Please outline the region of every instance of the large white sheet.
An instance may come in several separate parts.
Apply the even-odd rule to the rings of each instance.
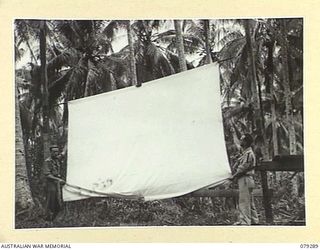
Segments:
[[[131,87],[69,102],[68,158],[67,169],[67,184],[63,190],[63,197],[64,201],[78,200],[92,196],[122,196],[134,198],[141,197],[147,200],[161,199],[180,196],[224,180],[231,175],[226,152],[221,110],[218,66],[212,64],[143,84],[141,88]]]

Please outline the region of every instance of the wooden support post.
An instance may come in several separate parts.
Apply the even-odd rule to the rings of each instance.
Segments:
[[[263,196],[263,202],[265,211],[266,223],[268,224],[272,224],[273,222],[273,218],[271,202],[271,196],[268,187],[267,172],[265,171],[261,171],[261,180]]]

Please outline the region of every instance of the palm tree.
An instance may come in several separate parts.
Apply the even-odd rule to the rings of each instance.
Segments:
[[[144,82],[156,79],[176,73],[173,61],[177,60],[178,62],[178,57],[174,54],[169,52],[163,45],[159,43],[159,36],[158,31],[161,26],[164,22],[160,20],[138,20],[133,24],[133,28],[137,36],[137,40],[135,43],[136,58],[137,66],[137,72],[138,82]]]
[[[282,48],[283,70],[282,69],[283,77],[284,96],[285,102],[285,114],[288,125],[289,137],[289,142],[290,154],[296,154],[296,138],[294,125],[292,101],[291,102],[292,97],[292,93],[290,88],[289,73],[289,62],[288,47],[286,23],[284,19],[282,19],[281,21],[280,19],[281,36],[279,36],[283,39],[280,39],[281,44]]]
[[[182,34],[181,25],[181,21],[179,20],[174,20],[174,24],[176,33],[176,44],[178,52],[179,60],[180,72],[188,70],[187,69],[186,61],[184,51],[184,46]]]
[[[270,106],[272,118],[273,150],[274,154],[283,153],[290,154],[290,146],[292,153],[292,148],[289,141],[294,141],[295,146],[302,150],[303,140],[303,135],[302,126],[299,125],[298,118],[298,114],[293,112],[295,110],[302,110],[302,100],[297,99],[298,102],[294,102],[295,98],[286,99],[286,92],[296,88],[296,91],[292,91],[291,97],[296,93],[302,93],[302,84],[303,80],[302,73],[303,66],[302,61],[302,52],[303,48],[302,41],[302,19],[287,19],[286,22],[290,28],[282,29],[280,20],[274,19],[265,20],[265,27],[267,31],[268,40],[264,43],[267,51],[265,66],[266,64],[266,90],[273,95],[269,95],[271,101]],[[290,119],[286,116],[286,112],[288,113],[287,101],[291,102],[291,110]],[[285,143],[277,144],[284,139],[279,137],[279,130],[282,130],[281,134],[285,136]],[[286,40],[287,52],[283,47]],[[288,150],[283,150],[288,144]],[[284,113],[285,119],[282,119]],[[290,132],[290,127],[293,128]],[[276,118],[276,111],[278,115]]]
[[[212,63],[211,51],[211,47],[210,45],[211,39],[210,24],[210,20],[206,19],[208,20],[202,20],[204,28],[205,44],[207,58],[206,56],[206,63],[208,64]]]
[[[273,86],[274,82],[273,77],[273,60],[274,40],[272,40],[267,43],[268,50],[268,54],[266,72],[266,77],[265,75],[266,82],[266,86],[269,86],[269,91],[271,106],[271,115],[272,135],[272,142],[273,148],[272,152],[273,156],[279,155],[278,137],[277,128],[277,123],[276,106],[275,102],[276,102],[274,95],[274,91],[275,91]]]
[[[242,93],[240,97],[237,94],[241,86],[243,87],[241,76],[245,73],[244,78],[249,70],[250,78],[256,78],[257,90],[260,113],[260,119],[266,119],[260,124],[265,126],[261,128],[264,143],[265,153],[268,153],[269,143],[270,143],[270,151],[274,155],[284,153],[293,152],[288,141],[292,144],[295,136],[295,146],[302,150],[302,123],[300,125],[292,111],[289,120],[286,115],[289,110],[293,111],[293,103],[288,110],[288,99],[285,95],[293,94],[289,91],[295,86],[297,93],[301,91],[302,76],[301,78],[302,66],[301,60],[302,54],[302,44],[300,47],[301,34],[299,34],[299,20],[292,20],[286,20],[286,24],[290,25],[290,29],[283,29],[283,24],[275,20],[256,20],[256,28],[252,29],[253,23],[244,23],[244,29],[247,35],[251,32],[251,41],[243,40],[240,34],[233,37],[221,51],[220,56],[228,61],[222,61],[222,72],[224,84],[231,86],[228,92],[229,100],[240,100],[244,97]],[[238,117],[246,111],[246,105],[240,106],[240,108],[237,103],[234,108],[230,107],[224,116],[234,117]],[[250,50],[254,52],[255,58],[250,60],[252,56],[248,50],[250,41],[252,46]],[[297,193],[298,183],[294,179],[294,193]],[[237,129],[241,130],[241,124],[239,121],[235,124]],[[252,65],[250,61],[254,61],[256,68],[252,69]],[[267,112],[270,112],[272,118],[268,118]],[[243,65],[239,64],[239,60],[243,62]],[[251,74],[255,71],[256,77]],[[282,119],[283,112],[285,119]],[[242,56],[248,56],[247,59]],[[250,88],[251,92],[255,91]],[[301,104],[297,103],[296,107]],[[289,49],[291,53],[287,53]],[[230,123],[230,119],[226,120]],[[263,79],[265,86],[263,86]],[[290,133],[290,126],[292,129]]]
[[[210,20],[183,20],[182,23],[181,33],[183,41],[184,53],[185,55],[189,55],[199,60],[198,67],[212,61],[214,54],[211,49],[213,43],[214,45],[214,39],[216,34],[212,35],[213,31],[210,25]],[[179,54],[178,53],[176,29],[170,29],[158,34],[158,40],[162,43],[167,45],[167,50],[173,53]],[[189,69],[191,64],[186,61],[187,67]]]
[[[243,25],[245,29],[245,34],[246,42],[248,47],[247,51],[248,55],[249,75],[251,89],[252,95],[252,103],[254,104],[254,108],[257,112],[258,111],[260,106],[258,95],[257,86],[258,86],[257,81],[256,60],[255,50],[254,46],[255,46],[253,38],[254,34],[253,33],[252,21],[248,19],[247,20],[243,20]],[[259,117],[258,113],[257,115],[256,113],[256,117]],[[261,125],[261,121],[259,123],[260,127]],[[261,130],[261,126],[259,129]]]
[[[18,91],[17,89],[19,84],[18,79],[16,79],[15,96],[15,132],[16,138],[15,155],[16,169],[15,176],[16,180],[15,195],[16,206],[17,212],[26,209],[31,209],[34,205],[33,198],[31,192],[27,171],[26,162],[25,155],[26,157],[22,130],[20,108],[18,95]]]
[[[34,203],[29,183],[29,179],[26,162],[25,144],[24,144],[26,136],[24,136],[22,127],[21,118],[21,107],[19,101],[18,87],[20,89],[23,85],[23,79],[16,77],[15,80],[16,84],[15,89],[15,135],[16,139],[15,150],[15,185],[15,195],[16,211],[18,214],[27,209],[28,211],[34,207]],[[29,48],[32,56],[34,58],[28,39],[30,30],[29,31],[27,23],[17,19],[15,29],[15,38],[16,52],[19,52],[20,51],[19,47],[22,42],[27,42]],[[15,61],[18,61],[22,58],[16,53],[15,56]]]
[[[137,82],[136,65],[135,55],[134,50],[133,35],[133,31],[131,27],[131,22],[129,19],[127,22],[127,33],[129,49],[130,57],[130,73],[131,85],[135,86],[136,84],[138,87]]]
[[[267,143],[265,132],[265,113],[263,100],[266,94],[262,92],[263,87],[262,82],[264,72],[262,70],[264,66],[266,54],[263,45],[265,40],[264,27],[260,25],[260,21],[248,20],[241,20],[240,22],[241,26],[225,36],[221,41],[225,44],[219,53],[222,69],[222,78],[224,85],[224,95],[227,99],[227,103],[229,103],[230,98],[237,99],[241,107],[236,108],[239,112],[247,111],[247,117],[248,125],[251,125],[249,131],[257,136],[256,143],[259,144],[265,159],[269,159],[268,141]],[[241,95],[239,97],[233,93],[239,93],[240,90]]]
[[[294,125],[293,109],[292,104],[292,93],[290,88],[289,63],[289,56],[288,49],[289,51],[289,46],[287,38],[287,34],[286,21],[283,19],[279,20],[280,24],[281,36],[279,37],[282,51],[282,58],[283,62],[282,67],[284,93],[285,105],[285,113],[286,121],[288,125],[289,143],[289,152],[294,155],[297,153],[296,144],[296,133]],[[296,176],[293,180],[293,193],[298,195],[299,191],[299,176]]]
[[[43,93],[42,91],[43,104],[42,109],[43,107],[43,130],[42,132],[43,144],[44,160],[50,157],[50,151],[49,149],[50,145],[49,131],[50,133],[49,120],[49,98],[48,81],[46,55],[47,48],[46,39],[46,20],[41,20],[39,26],[40,24],[40,64],[41,78]]]
[[[17,49],[22,43],[25,43],[30,53],[31,57],[31,61],[33,64],[37,64],[37,59],[35,55],[35,53],[32,47],[32,41],[38,36],[37,32],[38,26],[37,21],[33,20],[28,20],[19,19],[15,20],[15,45]]]

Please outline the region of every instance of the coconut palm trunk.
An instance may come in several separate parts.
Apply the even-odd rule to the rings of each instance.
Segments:
[[[16,169],[15,178],[16,182],[15,191],[15,196],[16,210],[19,214],[20,210],[31,209],[34,205],[28,178],[27,171],[25,155],[25,148],[23,142],[23,136],[21,123],[20,110],[19,106],[17,86],[16,85],[15,92],[15,134],[16,138],[15,151],[15,159]]]
[[[205,43],[206,53],[206,63],[208,64],[212,63],[211,52],[210,39],[211,41],[210,24],[210,20],[206,19],[208,20],[203,20],[204,28]]]
[[[294,122],[292,102],[292,93],[290,88],[289,75],[289,57],[288,48],[289,46],[287,38],[287,30],[286,26],[285,19],[280,19],[280,28],[281,32],[280,36],[280,41],[282,49],[283,68],[282,72],[283,76],[283,86],[284,90],[285,108],[285,112],[286,122],[288,127],[289,143],[289,151],[290,155],[294,155],[297,153],[296,144],[296,135],[295,131]],[[293,194],[298,196],[299,190],[299,175],[297,175],[292,179],[293,187]]]
[[[271,115],[272,137],[272,157],[279,155],[278,137],[277,130],[277,122],[275,97],[274,97],[273,76],[273,60],[274,42],[272,39],[271,41],[267,43],[268,54],[267,59],[267,66],[265,72],[265,76],[266,86],[270,86],[266,88],[266,90],[270,97]],[[278,180],[278,177],[277,172],[274,172],[272,176],[273,176],[273,183],[271,184],[275,185]]]
[[[49,145],[50,141],[49,140],[49,101],[48,80],[47,74],[46,53],[46,22],[47,21],[44,20],[40,21],[40,61],[41,65],[40,67],[41,75],[43,106],[42,105],[43,111],[43,127],[42,132],[43,144],[44,160],[45,160],[50,156]]]
[[[86,97],[90,95],[91,80],[91,76],[94,74],[92,70],[93,66],[93,63],[88,59],[86,62],[87,71],[86,74],[86,79],[84,87],[84,92],[83,96]]]
[[[255,110],[259,108],[258,98],[257,83],[256,73],[255,56],[254,52],[252,35],[251,20],[244,20],[243,25],[244,23],[246,41],[248,49],[247,48],[248,56],[248,60],[250,76],[252,97],[252,100],[255,106]]]
[[[287,31],[285,21],[284,19],[280,20],[281,33],[280,37],[281,37],[282,52],[283,66],[282,75],[283,73],[283,86],[284,90],[285,108],[285,112],[286,120],[288,125],[289,139],[289,146],[290,154],[295,154],[297,153],[296,146],[296,138],[294,125],[292,101],[291,102],[292,95],[290,87],[289,78],[289,55],[288,50]]]
[[[176,33],[176,43],[179,59],[179,64],[180,72],[186,71],[187,69],[186,61],[184,51],[183,37],[182,34],[181,21],[179,20],[174,20],[174,24]]]
[[[273,79],[273,57],[274,41],[271,41],[268,45],[268,59],[266,75],[266,80],[269,81],[268,83],[270,87],[269,92],[270,92],[271,100],[271,114],[272,134],[273,155],[274,156],[279,155],[278,137],[277,132],[277,121],[276,110],[274,94]]]
[[[242,23],[244,24],[246,41],[248,47],[247,52],[248,50],[248,59],[250,80],[251,84],[252,102],[254,106],[254,115],[256,122],[255,127],[257,128],[258,132],[262,137],[264,145],[266,142],[264,128],[264,119],[262,107],[261,87],[258,82],[257,78],[256,61],[256,51],[254,39],[254,32],[252,32],[252,20],[247,19]],[[268,161],[269,156],[268,149],[267,145],[265,145],[261,148],[262,150],[263,158]]]
[[[136,69],[136,65],[134,49],[133,38],[133,32],[131,26],[131,22],[129,19],[127,22],[127,34],[129,49],[130,67],[130,80],[131,86],[138,86]]]
[[[31,62],[33,62],[36,66],[37,64],[37,60],[32,49],[28,39],[25,40],[25,41],[30,53],[31,57]]]

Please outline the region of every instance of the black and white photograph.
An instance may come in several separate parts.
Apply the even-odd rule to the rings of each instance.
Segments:
[[[304,17],[253,17],[249,18],[213,19],[125,19],[120,20],[78,19],[17,19],[13,21],[15,101],[15,196],[14,229],[47,228],[68,228],[194,226],[255,227],[300,227],[306,225],[304,159]]]

